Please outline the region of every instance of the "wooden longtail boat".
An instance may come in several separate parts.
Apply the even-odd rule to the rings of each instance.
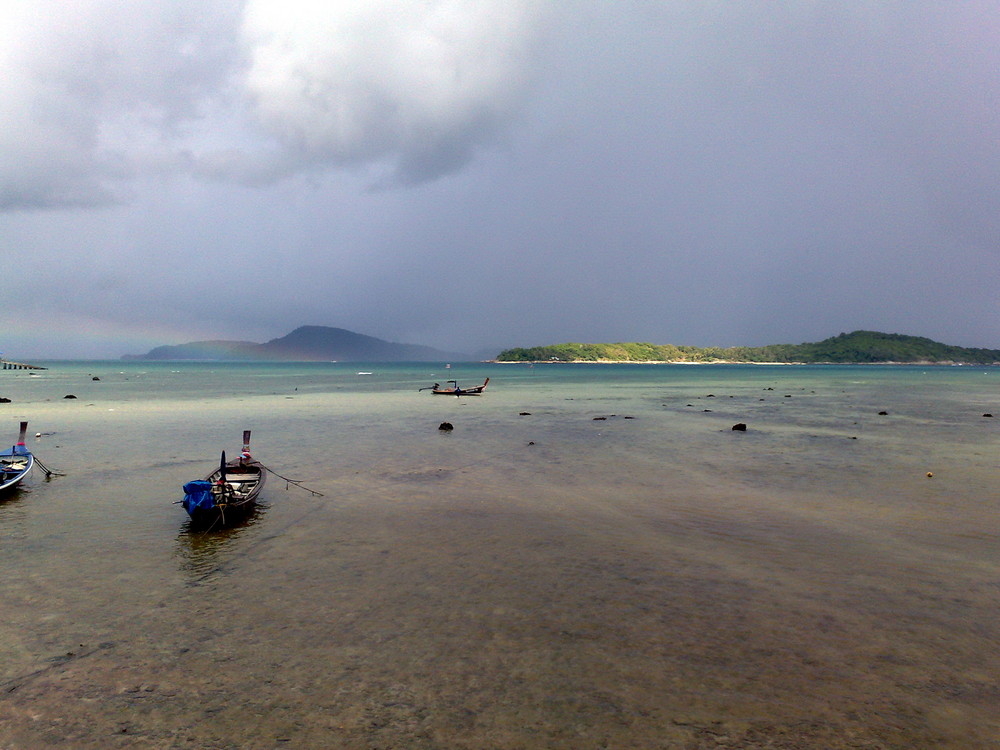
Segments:
[[[34,458],[31,452],[25,446],[25,438],[28,422],[20,422],[20,428],[18,442],[8,450],[0,451],[0,493],[10,491],[17,487],[32,468],[34,463]]]
[[[460,388],[455,380],[446,381],[452,386],[441,387],[437,382],[430,388],[432,394],[461,396],[466,395],[481,395],[486,388],[489,382],[490,378],[487,377],[483,384],[469,388]]]
[[[249,452],[250,430],[245,430],[243,436],[243,447],[240,457],[227,462],[224,450],[219,467],[203,480],[195,480],[184,485],[185,496],[183,504],[191,519],[193,524],[201,528],[214,529],[233,525],[244,519],[255,506],[257,497],[265,483],[267,471],[264,466],[250,456]]]

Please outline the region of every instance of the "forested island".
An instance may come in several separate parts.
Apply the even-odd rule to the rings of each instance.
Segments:
[[[812,343],[771,345],[756,347],[703,347],[630,343],[592,344],[570,343],[524,348],[507,349],[497,356],[497,362],[653,362],[676,363],[887,363],[1000,364],[1000,350],[951,346],[922,337],[859,330]]]

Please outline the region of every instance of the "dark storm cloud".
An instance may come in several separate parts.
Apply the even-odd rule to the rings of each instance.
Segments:
[[[265,0],[190,2],[143,0],[121,4],[92,0],[65,6],[14,3],[0,8],[4,30],[6,80],[0,92],[4,158],[0,163],[0,210],[95,205],[110,202],[122,182],[139,175],[160,172],[186,173],[255,185],[306,172],[335,167],[378,167],[383,177],[411,184],[440,176],[466,165],[478,144],[512,116],[529,72],[530,49],[540,13],[523,0],[478,2],[315,2]]]
[[[114,345],[116,330],[152,344],[215,337],[267,339],[304,323],[337,325],[390,339],[463,349],[569,340],[650,340],[658,343],[747,344],[812,340],[855,328],[889,329],[967,345],[1000,346],[994,289],[1000,231],[997,17],[993,3],[639,2],[606,3],[417,2],[313,3],[254,0],[244,3],[78,3],[55,19],[31,4],[0,6],[3,62],[14,74],[0,84],[0,242],[29,251],[49,273],[25,283],[23,306],[64,331],[81,314]],[[228,295],[211,282],[220,267],[235,259],[267,268],[259,280]],[[166,258],[154,289],[140,282],[144,270]],[[70,205],[77,211],[29,211]]]

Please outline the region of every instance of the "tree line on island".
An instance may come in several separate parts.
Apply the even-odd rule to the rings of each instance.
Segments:
[[[866,331],[855,331],[813,343],[775,345],[756,347],[705,347],[624,343],[593,344],[571,343],[504,350],[495,359],[500,362],[675,362],[696,363],[729,362],[759,363],[768,362],[808,363],[935,363],[1000,364],[1000,350],[951,346],[922,337]],[[125,355],[123,359],[148,360],[198,360],[365,361],[369,362],[414,361],[467,361],[475,358],[467,354],[443,351],[425,346],[390,342],[343,329],[320,326],[303,326],[282,337],[263,343],[218,340],[157,347],[142,355]]]
[[[629,343],[591,344],[571,343],[503,350],[496,359],[501,362],[674,362],[697,363],[725,362],[748,363],[780,362],[785,363],[929,363],[1000,364],[1000,350],[951,346],[922,337],[859,330],[851,333],[845,333],[814,343],[772,345],[756,347],[704,347]]]

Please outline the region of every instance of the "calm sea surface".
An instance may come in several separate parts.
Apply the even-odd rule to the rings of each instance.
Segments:
[[[999,748],[1000,732],[1000,368],[857,366],[691,366],[438,364],[51,362],[44,372],[0,371],[0,441],[15,442],[19,420],[29,420],[29,445],[46,466],[62,474],[48,481],[38,468],[20,491],[0,501],[0,748]],[[237,452],[243,429],[253,429],[253,454],[276,473],[323,494],[318,498],[272,474],[257,513],[242,527],[219,533],[193,533],[179,504],[182,483],[209,473],[222,451]],[[417,390],[454,377],[468,387],[491,377],[482,397],[444,397]]]

